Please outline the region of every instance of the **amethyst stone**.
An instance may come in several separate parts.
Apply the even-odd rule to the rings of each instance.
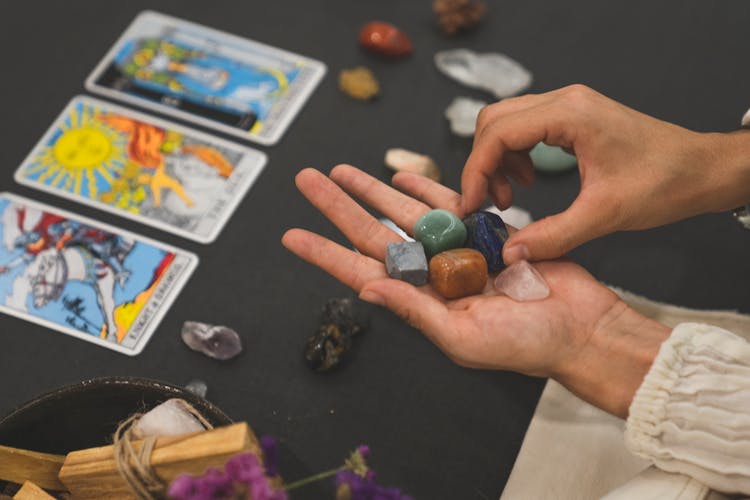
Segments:
[[[226,360],[237,356],[242,350],[242,345],[239,335],[233,330],[224,326],[216,326],[199,322],[187,321],[182,326],[181,337],[184,343],[193,350],[200,352],[215,359]]]
[[[488,266],[488,271],[491,273],[500,271],[505,267],[502,256],[502,249],[509,236],[506,226],[501,217],[493,213],[485,211],[479,211],[468,215],[468,216],[462,220],[467,229],[467,238],[465,246],[479,251],[486,259]]]

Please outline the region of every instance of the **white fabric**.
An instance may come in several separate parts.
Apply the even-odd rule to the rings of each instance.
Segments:
[[[652,466],[648,468],[628,483],[604,496],[602,500],[662,500],[666,499],[683,500],[700,500],[707,499],[710,493],[709,488],[698,481],[682,474],[666,473]]]
[[[647,467],[649,463],[629,452],[623,444],[624,421],[580,400],[557,382],[550,379],[544,390],[501,498],[505,500],[516,499],[583,500],[599,498],[614,488],[619,486]]]
[[[598,498],[612,490],[622,496],[611,498],[648,498],[641,493],[650,486],[665,499],[695,500],[725,498],[714,492],[688,497],[686,493],[696,491],[692,485],[687,489],[681,489],[678,476],[651,468],[634,478],[639,471],[646,470],[648,462],[628,453],[623,440],[624,422],[582,401],[550,379],[543,393],[502,496],[502,500],[534,498],[565,500]],[[704,322],[719,326],[750,340],[750,316],[730,311],[698,311],[655,302],[618,289],[613,289],[630,307],[651,318],[672,327],[684,322]],[[672,494],[663,494],[663,488],[671,485]]]
[[[744,127],[750,125],[750,108],[745,114],[742,119],[741,124]]]
[[[626,446],[635,453],[652,461],[662,470],[686,474],[717,490],[725,492],[750,494],[750,343],[730,332],[714,326],[695,323],[685,323],[677,326],[667,341],[663,343],[655,360],[633,400],[626,426],[625,439]]]

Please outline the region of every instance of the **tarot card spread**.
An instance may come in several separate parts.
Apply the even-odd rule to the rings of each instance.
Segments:
[[[0,311],[130,355],[141,352],[163,316],[197,265],[197,256],[61,210],[2,192],[0,196]]]
[[[147,10],[136,18],[86,81],[86,88],[91,91],[169,114],[267,145],[277,142],[324,75],[327,68],[321,62],[209,28]]]
[[[94,99],[77,96],[66,108],[16,172],[16,180],[22,184],[68,198],[204,243],[214,240],[264,166],[267,158],[263,153]]]

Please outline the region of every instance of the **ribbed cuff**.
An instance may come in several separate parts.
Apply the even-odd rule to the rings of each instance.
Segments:
[[[684,323],[675,327],[669,339],[663,343],[652,366],[634,397],[626,425],[625,444],[634,453],[653,462],[659,469],[688,475],[719,491],[750,494],[750,344],[740,337],[718,327],[694,323]]]

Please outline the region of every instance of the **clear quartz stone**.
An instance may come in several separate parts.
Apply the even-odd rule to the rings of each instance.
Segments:
[[[236,356],[242,351],[242,346],[240,336],[233,330],[224,326],[218,326],[192,321],[186,321],[183,325],[181,336],[185,344],[192,349],[215,359],[223,360],[227,360]]]
[[[467,86],[481,89],[490,92],[500,99],[516,95],[528,88],[532,81],[532,74],[518,62],[503,54],[497,53],[489,53],[479,54],[467,49],[452,49],[436,53],[434,58],[437,68],[447,76]]]
[[[185,434],[204,430],[203,425],[189,412],[185,409],[184,402],[178,399],[169,399],[144,414],[138,421],[133,430],[135,438],[140,439],[150,436],[169,436]]]
[[[205,398],[208,390],[207,384],[202,380],[198,379],[194,379],[189,382],[185,387],[186,390],[199,397]]]
[[[520,261],[509,266],[498,275],[495,280],[495,289],[500,292],[519,302],[545,299],[550,294],[550,290],[546,282],[540,273],[530,264],[526,261]]]
[[[452,133],[462,137],[469,137],[473,136],[475,131],[477,118],[481,109],[487,105],[486,102],[465,97],[458,97],[455,98],[445,111],[445,117],[449,120]]]

